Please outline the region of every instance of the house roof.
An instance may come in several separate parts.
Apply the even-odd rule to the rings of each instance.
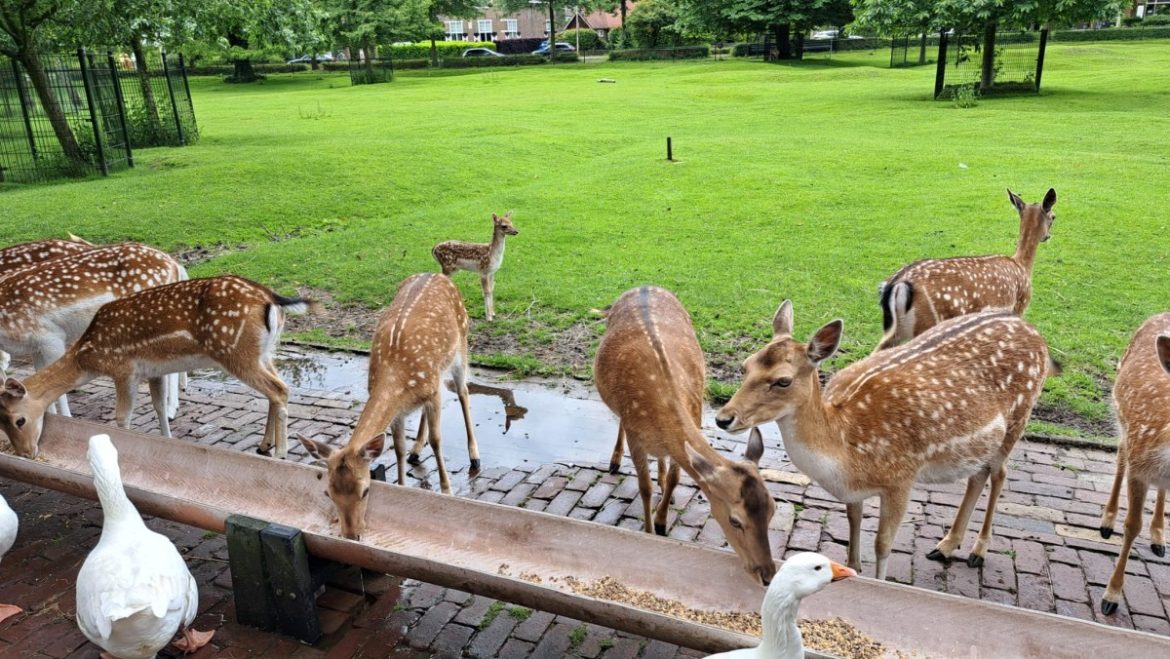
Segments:
[[[579,22],[582,27],[596,30],[599,29],[612,29],[621,27],[621,16],[619,11],[609,12],[595,11],[587,14],[574,16],[566,25],[564,29],[571,29]],[[627,2],[627,15],[633,10],[634,2]]]

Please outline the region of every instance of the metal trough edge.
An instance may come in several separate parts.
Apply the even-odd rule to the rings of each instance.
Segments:
[[[222,533],[227,515],[239,513],[303,529],[309,551],[320,557],[487,596],[704,651],[718,651],[755,644],[755,638],[613,602],[574,594],[551,581],[571,576],[586,581],[610,575],[630,588],[651,592],[695,608],[734,611],[758,611],[764,590],[752,582],[733,553],[580,520],[374,482],[367,519],[370,528],[361,543],[338,538],[328,527],[333,506],[323,494],[322,470],[315,467],[122,430],[80,420],[49,416],[46,423],[38,462],[0,453],[0,476],[92,499],[96,497],[86,456],[89,435],[108,433],[118,448],[127,493],[143,513]],[[856,578],[835,584],[804,602],[803,617],[842,617],[888,648],[917,653],[921,657],[1082,657],[1109,651],[1141,656],[1170,656],[1169,638],[870,579]],[[541,584],[517,577],[524,572],[540,576]]]

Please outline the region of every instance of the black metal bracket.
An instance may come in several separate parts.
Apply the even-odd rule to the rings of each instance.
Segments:
[[[370,478],[377,481],[386,482],[386,468],[385,464],[378,464],[370,468]]]

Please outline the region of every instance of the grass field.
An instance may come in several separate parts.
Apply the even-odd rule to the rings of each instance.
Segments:
[[[74,232],[93,240],[138,239],[173,249],[224,244],[231,250],[193,269],[198,276],[233,271],[277,286],[328,291],[335,305],[384,306],[404,275],[434,268],[430,245],[447,238],[488,240],[490,212],[512,210],[520,235],[509,240],[506,262],[497,279],[497,323],[476,328],[482,361],[536,369],[582,368],[583,359],[563,357],[573,347],[597,342],[602,323],[591,313],[631,286],[652,282],[675,290],[691,311],[716,376],[734,383],[734,365],[768,337],[771,313],[785,296],[794,299],[799,335],[837,316],[846,319],[846,337],[834,367],[866,355],[881,333],[875,285],[898,267],[921,257],[1013,251],[1019,223],[1004,188],[1036,202],[1050,186],[1059,193],[1053,239],[1039,248],[1030,316],[1067,369],[1046,387],[1045,409],[1078,414],[1088,432],[1108,433],[1106,393],[1121,351],[1142,319],[1166,308],[1167,206],[1170,47],[1164,42],[1061,45],[1050,47],[1041,97],[997,98],[965,110],[929,100],[934,67],[892,70],[843,61],[780,65],[734,60],[687,63],[624,63],[403,75],[393,84],[351,88],[345,75],[274,75],[263,85],[231,86],[209,78],[191,80],[202,140],[192,148],[139,151],[136,170],[108,178],[2,191],[4,235],[8,242]],[[457,274],[473,316],[483,316],[478,280]],[[366,337],[337,326],[305,337],[350,344]],[[666,136],[674,138],[676,164],[664,160]]]

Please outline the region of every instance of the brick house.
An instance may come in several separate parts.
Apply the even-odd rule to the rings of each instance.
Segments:
[[[504,13],[494,8],[488,7],[473,19],[440,17],[445,41],[491,41],[520,38],[547,38],[550,29],[547,11],[540,8],[530,8],[511,13]],[[559,21],[568,20],[569,12],[561,8]]]

